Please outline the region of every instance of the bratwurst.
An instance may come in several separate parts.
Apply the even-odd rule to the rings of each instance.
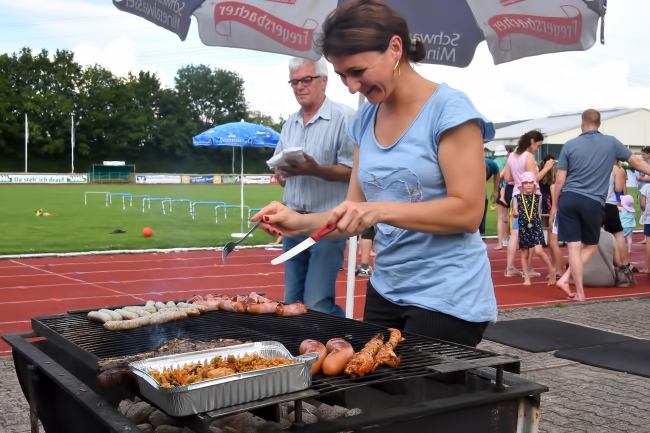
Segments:
[[[287,304],[279,304],[276,309],[276,315],[281,316],[295,316],[304,314],[308,311],[306,305],[299,301],[294,303],[286,305]]]
[[[340,374],[344,369],[349,361],[355,353],[353,348],[349,342],[341,338],[333,338],[327,342],[326,347],[328,354],[322,362],[322,369],[324,375],[333,376]]]
[[[312,353],[317,353],[318,359],[312,365],[312,375],[317,374],[320,370],[323,362],[327,355],[327,351],[324,345],[318,341],[311,339],[307,339],[302,342],[299,348],[299,353],[300,355]]]

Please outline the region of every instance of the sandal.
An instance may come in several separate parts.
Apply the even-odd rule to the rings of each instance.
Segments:
[[[540,273],[535,271],[532,269],[530,269],[529,272],[529,276],[530,278],[534,278],[541,277],[541,275]],[[523,273],[522,274],[523,276]]]
[[[504,276],[507,277],[523,277],[523,272],[518,270],[515,268],[507,268],[504,273]]]

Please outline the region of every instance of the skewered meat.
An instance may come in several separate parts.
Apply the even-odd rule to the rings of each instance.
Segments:
[[[376,356],[374,365],[371,371],[373,372],[381,365],[388,365],[389,367],[396,368],[400,363],[401,359],[401,355],[396,355],[394,351],[397,345],[401,342],[405,340],[402,336],[400,331],[393,328],[388,328],[391,334],[389,339],[379,350]]]
[[[349,361],[344,370],[345,375],[351,377],[362,377],[366,374],[371,371],[374,365],[374,357],[383,345],[384,335],[380,333],[368,342],[360,352],[354,354],[351,360]]]

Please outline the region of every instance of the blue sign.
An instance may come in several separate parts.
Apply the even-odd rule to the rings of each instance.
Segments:
[[[146,183],[147,177],[148,176],[140,175],[136,175],[136,183]]]
[[[184,41],[187,36],[191,22],[192,14],[205,0],[113,0],[114,6],[120,10],[143,18],[161,27],[178,35],[180,39]]]
[[[214,179],[214,176],[190,176],[190,183],[207,183],[212,184]]]

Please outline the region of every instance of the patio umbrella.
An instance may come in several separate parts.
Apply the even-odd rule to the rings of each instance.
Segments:
[[[471,63],[478,44],[486,39],[496,65],[525,57],[556,52],[589,50],[595,43],[599,18],[601,22],[601,43],[604,43],[603,29],[607,0],[384,0],[406,18],[414,38],[421,40],[426,45],[427,57],[423,63],[465,67]],[[308,58],[315,60],[320,56],[313,47],[313,39],[327,15],[338,6],[351,0],[113,0],[113,4],[119,9],[139,16],[176,34],[184,41],[188,33],[192,15],[196,18],[200,38],[205,45],[242,48]]]
[[[280,134],[273,129],[257,124],[242,121],[224,124],[214,127],[192,138],[194,146],[221,147],[240,147],[241,157],[240,196],[240,233],[234,233],[232,237],[241,237],[244,235],[243,226],[244,214],[243,210],[244,204],[244,166],[243,149],[246,147],[258,148],[263,147],[275,148],[280,140]]]

